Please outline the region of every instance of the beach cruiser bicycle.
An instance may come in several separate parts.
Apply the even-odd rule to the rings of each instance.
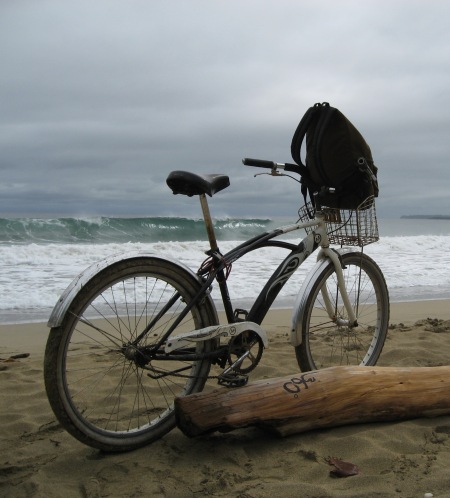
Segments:
[[[244,386],[249,374],[257,365],[269,341],[261,323],[282,288],[307,257],[318,249],[317,262],[303,283],[293,309],[291,340],[300,369],[307,371],[338,365],[374,365],[380,355],[387,333],[389,313],[389,297],[384,277],[378,265],[362,251],[363,246],[379,239],[374,200],[370,197],[359,209],[348,211],[320,207],[320,197],[315,197],[315,210],[310,203],[300,208],[297,222],[254,237],[224,254],[219,250],[206,195],[213,196],[230,185],[226,175],[203,175],[177,170],[168,176],[167,183],[174,193],[190,196],[199,196],[210,246],[205,260],[195,272],[179,262],[160,255],[139,252],[106,258],[82,272],[65,291],[56,305],[49,320],[50,332],[45,353],[45,386],[52,409],[64,428],[82,442],[105,451],[126,451],[142,446],[164,435],[175,426],[174,398],[201,391],[208,379],[228,387]],[[284,258],[248,310],[234,308],[228,292],[228,278],[232,264],[243,256],[264,247],[277,247]],[[294,165],[245,158],[245,165],[269,168],[273,176],[297,172]],[[218,285],[227,322],[221,325],[211,294],[212,285]],[[306,229],[306,237],[298,243],[280,240],[280,236],[301,229]],[[252,264],[259,264],[256,255]],[[342,246],[335,250],[330,244]]]

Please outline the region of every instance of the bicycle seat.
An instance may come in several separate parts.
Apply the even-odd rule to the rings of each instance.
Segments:
[[[166,182],[173,192],[175,194],[180,194],[190,196],[205,194],[207,194],[211,197],[216,193],[224,189],[230,185],[229,177],[221,174],[208,174],[202,175],[190,172],[182,171],[172,171],[168,176]]]

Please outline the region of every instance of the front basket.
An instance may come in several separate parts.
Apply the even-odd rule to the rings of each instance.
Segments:
[[[374,198],[369,196],[356,210],[348,210],[324,207],[322,209],[325,215],[325,219],[327,226],[327,231],[330,243],[345,246],[364,246],[370,244],[379,240],[378,228]],[[314,212],[313,206],[309,203],[298,210],[299,217],[299,222],[310,221],[310,213]],[[309,233],[314,230],[314,227],[309,227],[304,229]]]

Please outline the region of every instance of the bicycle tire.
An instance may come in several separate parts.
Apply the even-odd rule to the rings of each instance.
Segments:
[[[383,274],[374,260],[361,252],[349,252],[341,255],[342,259],[344,278],[351,305],[355,313],[358,323],[357,327],[340,326],[330,319],[324,304],[321,289],[326,286],[334,308],[335,316],[345,320],[348,315],[342,300],[333,263],[329,261],[319,266],[317,271],[313,273],[311,281],[306,286],[308,294],[298,314],[302,340],[295,348],[297,360],[301,371],[310,371],[338,365],[375,365],[383,348],[387,333],[389,320],[389,294]]]
[[[151,257],[137,257],[116,262],[97,273],[82,287],[69,306],[60,325],[51,329],[46,347],[44,365],[45,387],[50,404],[58,420],[66,430],[81,442],[104,451],[128,451],[145,445],[161,437],[176,425],[173,403],[174,398],[203,390],[210,368],[210,359],[170,362],[160,360],[151,364],[154,380],[137,360],[125,357],[125,346],[142,331],[171,296],[179,295],[177,301],[158,321],[140,345],[148,346],[155,342],[199,291],[200,283],[195,276],[173,262]],[[211,300],[203,299],[188,314],[172,334],[217,324],[217,314]],[[196,353],[208,352],[215,346],[215,340],[197,343]],[[167,371],[180,370],[173,376],[165,376]]]

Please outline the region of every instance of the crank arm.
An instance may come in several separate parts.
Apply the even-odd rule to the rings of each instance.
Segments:
[[[240,366],[243,362],[251,353],[248,349],[240,358],[239,358],[231,365],[220,374],[225,376],[227,375],[231,372],[234,371],[235,368]]]

